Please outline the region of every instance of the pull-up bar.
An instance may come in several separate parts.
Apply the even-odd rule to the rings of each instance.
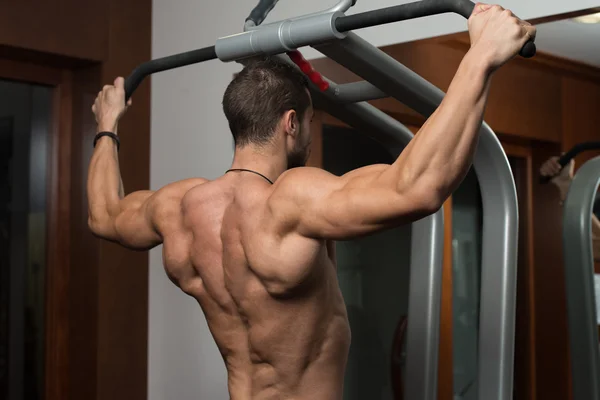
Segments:
[[[138,66],[125,81],[126,99],[130,97],[145,77],[154,73],[202,62],[218,58],[223,62],[234,61],[259,55],[273,55],[287,52],[303,46],[314,45],[336,39],[343,39],[348,31],[411,19],[451,12],[469,18],[473,11],[475,4],[468,0],[424,0],[420,1],[347,16],[339,11],[319,13],[307,16],[255,27],[245,32],[218,39],[216,45],[149,61]],[[259,23],[277,1],[271,0],[263,0],[263,5],[253,17]],[[527,58],[534,56],[536,52],[535,43],[528,41],[519,54]],[[339,3],[348,3],[352,0],[345,0]]]

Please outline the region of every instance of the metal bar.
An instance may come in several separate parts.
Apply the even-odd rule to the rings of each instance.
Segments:
[[[483,123],[481,128],[479,145],[474,160],[474,167],[481,188],[483,208],[483,222],[481,300],[480,305],[478,398],[489,400],[512,400],[514,345],[518,217],[516,189],[510,166],[498,139],[488,125]],[[346,39],[321,45],[315,48],[424,116],[430,116],[442,101],[444,93],[433,85],[386,54],[350,32]],[[416,378],[407,380],[405,398],[420,398],[417,394],[426,392],[426,381]],[[409,340],[414,340],[423,332],[412,331],[409,323]],[[415,365],[407,365],[409,372]],[[408,350],[410,356],[411,349],[409,345]]]
[[[444,231],[443,224],[443,210],[412,224],[409,298],[406,379],[412,395],[406,398],[425,400],[437,399],[439,332]],[[314,105],[357,129],[388,147],[392,155],[397,156],[413,136],[410,130],[393,118],[367,103],[339,104],[334,96],[336,85],[331,83],[332,90],[321,92],[312,85],[311,89]],[[419,382],[415,386],[412,382]]]
[[[356,0],[340,0],[337,4],[328,9],[324,11],[325,13],[330,12],[345,12],[354,5],[356,4]]]
[[[452,12],[462,16],[466,19],[470,17],[476,4],[468,0],[422,0],[411,3],[390,7],[383,8],[353,15],[341,17],[336,20],[336,29],[340,32],[347,32],[353,30],[412,19]],[[520,55],[527,58],[535,56],[536,51],[536,47],[533,41],[529,40],[520,51]]]
[[[279,0],[260,0],[256,7],[251,11],[249,15],[246,19],[245,29],[260,25],[264,21],[270,12],[274,7]]]
[[[594,285],[594,264],[591,227],[593,203],[600,183],[600,156],[583,164],[572,181],[564,206],[563,223],[563,240],[565,263],[565,271],[571,357],[573,400],[600,400],[600,355]]]
[[[327,11],[259,26],[250,18],[250,27],[247,23],[243,32],[218,39],[215,46],[174,55],[140,64],[126,81],[126,98],[128,99],[147,75],[217,58],[215,54],[224,62],[235,61],[259,55],[276,55],[308,45],[313,46],[323,42],[343,39],[347,30],[394,22],[426,15],[432,15],[444,12],[455,12],[467,18],[475,4],[468,0],[428,0],[367,12],[346,17],[342,12],[334,9],[343,9],[356,0],[341,0],[337,5]],[[274,5],[276,1],[262,0],[259,5],[256,17],[258,21]],[[534,42],[530,41],[523,47],[520,54],[524,57],[532,57],[536,50]]]
[[[133,70],[133,71],[126,79],[124,83],[127,101],[145,77],[154,73],[185,66],[210,60],[216,59],[217,57],[215,46],[212,46],[200,49],[152,60],[141,64]]]
[[[347,103],[352,103],[373,100],[389,97],[386,93],[370,83],[366,81],[357,82],[339,85],[335,86],[335,99],[339,102],[344,104]]]
[[[340,13],[324,13],[316,15],[308,16],[262,25],[242,33],[220,38],[215,42],[216,52],[219,59],[224,62],[237,61],[247,58],[262,55],[274,55],[293,50],[303,46],[312,45],[345,37],[345,34],[338,32],[335,26],[335,20],[344,14]]]

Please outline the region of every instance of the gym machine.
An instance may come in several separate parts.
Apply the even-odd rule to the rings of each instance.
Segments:
[[[409,129],[391,117],[366,102],[370,99],[393,97],[426,117],[430,116],[441,103],[444,93],[426,80],[352,32],[358,29],[445,13],[454,13],[468,19],[476,5],[468,0],[424,0],[352,15],[344,15],[357,0],[342,0],[330,9],[315,13],[266,24],[261,24],[278,0],[262,0],[246,20],[243,32],[217,39],[215,45],[146,62],[137,67],[125,81],[126,97],[130,97],[146,76],[158,72],[216,59],[243,64],[254,57],[273,56],[297,66],[308,76],[314,106],[368,135],[388,148],[392,156],[397,157],[413,136]],[[518,215],[516,189],[508,160],[497,137],[487,124],[482,123],[479,145],[473,165],[481,187],[483,212],[482,267],[479,335],[478,398],[489,400],[512,400],[516,286]],[[442,210],[413,224],[407,336],[405,399],[437,400],[438,350],[444,232]],[[302,56],[298,49],[309,45],[365,80],[360,82],[340,85],[320,75]],[[535,44],[529,40],[519,54],[527,59],[536,54]]]

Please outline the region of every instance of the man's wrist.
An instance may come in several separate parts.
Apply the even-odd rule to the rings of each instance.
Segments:
[[[469,68],[482,73],[486,76],[491,76],[495,70],[493,66],[491,53],[487,47],[477,44],[472,46],[465,56],[464,62],[468,64]]]
[[[107,131],[101,131],[95,136],[93,144],[93,147],[96,148],[99,143],[104,142],[108,142],[110,139],[117,148],[117,152],[120,148],[120,141],[119,137],[115,134]]]
[[[104,132],[111,132],[115,134],[119,134],[117,132],[117,122],[109,122],[101,121],[98,125],[97,129],[97,133]]]

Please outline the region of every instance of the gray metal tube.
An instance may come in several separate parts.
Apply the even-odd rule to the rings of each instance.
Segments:
[[[499,141],[487,124],[482,123],[479,145],[474,160],[474,167],[481,188],[483,208],[482,268],[479,337],[479,355],[478,398],[488,400],[512,400],[516,290],[516,278],[518,231],[518,211],[516,189],[509,163]],[[316,49],[423,115],[430,116],[442,101],[444,93],[433,85],[383,52],[351,32],[345,39],[318,46]],[[422,381],[408,379],[406,385],[406,398],[425,399],[416,395],[425,391]],[[409,339],[423,332],[412,332],[409,323]]]
[[[337,12],[336,13],[320,14],[281,21],[276,23],[262,25],[241,33],[219,38],[215,44],[215,51],[218,58],[224,62],[237,61],[242,59],[260,55],[274,55],[296,49],[303,46],[311,45],[345,37],[346,33],[340,33],[335,27],[335,20],[344,14]]]
[[[338,3],[325,11],[323,12],[345,12],[356,3],[356,0],[340,0]]]
[[[563,242],[565,262],[565,272],[571,358],[573,400],[600,400],[600,356],[594,285],[594,265],[591,226],[593,201],[600,183],[600,156],[583,164],[572,181],[564,206],[563,223]]]
[[[346,12],[350,8],[356,3],[356,0],[341,0],[333,6],[328,9],[321,11],[313,13],[308,14],[303,16],[289,18],[289,20],[294,20],[324,14],[341,12],[342,13]],[[244,24],[244,31],[250,30],[256,27],[253,21],[249,20]],[[269,23],[269,25],[273,24],[277,24],[281,22],[276,22],[272,23]],[[279,0],[275,0],[275,4],[276,2]]]
[[[410,399],[429,400],[437,399],[439,332],[443,249],[444,245],[443,210],[412,224],[409,301],[406,368],[407,392],[412,395],[405,397]],[[392,155],[397,156],[414,135],[410,130],[388,115],[367,103],[339,104],[334,97],[335,85],[331,84],[334,89],[324,93],[313,87],[311,91],[315,107],[322,109],[340,120],[345,122],[388,147]]]
[[[366,81],[362,81],[345,84],[335,86],[335,94],[337,102],[344,103],[352,103],[373,100],[389,97],[386,93],[370,83]]]

